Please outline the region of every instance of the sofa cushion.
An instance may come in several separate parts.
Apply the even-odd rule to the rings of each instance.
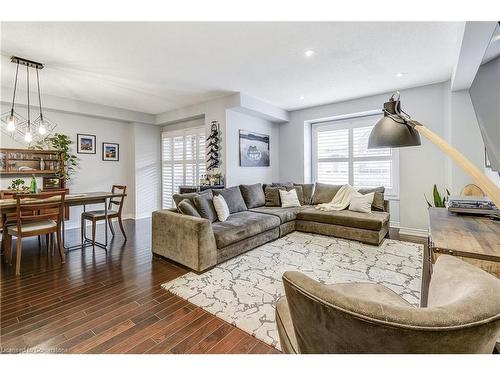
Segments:
[[[301,210],[297,215],[298,220],[312,221],[322,223],[371,230],[380,230],[388,223],[390,215],[386,212],[374,211],[370,213],[363,213],[346,210],[338,211],[321,211],[312,207]]]
[[[340,189],[343,185],[334,185],[321,183],[317,182],[315,186],[314,191],[312,198],[312,204],[314,205],[324,203],[329,203]]]
[[[292,182],[274,182],[269,186],[276,187],[293,187],[294,185],[294,183]]]
[[[179,204],[183,199],[188,199],[193,206],[194,206],[194,200],[193,202],[194,197],[201,195],[206,195],[210,197],[213,197],[212,192],[211,190],[206,190],[200,193],[196,192],[192,193],[174,194],[172,197],[175,203],[175,204],[177,208]]]
[[[193,198],[194,204],[198,212],[201,217],[207,219],[212,223],[217,221],[217,214],[213,202],[213,198],[207,194],[202,194]]]
[[[294,184],[294,186],[301,186],[303,191],[304,206],[305,205],[310,205],[312,201],[312,199],[314,188],[314,184]]]
[[[265,189],[265,206],[272,207],[279,207],[281,206],[280,201],[279,191],[279,187],[266,186]]]
[[[201,217],[201,216],[197,210],[193,205],[190,200],[186,199],[184,199],[179,203],[178,207],[178,211],[182,214],[197,217]],[[199,197],[195,197],[195,199],[197,198]]]
[[[385,211],[384,201],[384,197],[385,187],[381,186],[382,187],[370,188],[361,188],[357,191],[365,196],[367,194],[372,192],[376,194],[374,194],[374,198],[372,204],[372,210],[381,211]]]
[[[280,226],[280,221],[278,217],[250,211],[245,211],[230,215],[225,222],[217,222],[212,225],[213,230],[217,246],[220,249],[237,242],[251,237]]]
[[[248,209],[256,207],[265,206],[265,197],[264,190],[261,183],[251,185],[240,185],[240,190],[246,205]]]
[[[246,211],[247,207],[243,198],[240,190],[238,186],[233,186],[233,187],[222,189],[212,189],[214,195],[221,195],[227,203],[229,210],[231,214],[237,212]]]
[[[291,186],[287,187],[281,186],[282,187],[269,186],[265,186],[265,206],[272,207],[281,207],[281,201],[280,197],[279,190],[284,190],[288,191],[292,189],[295,189],[297,193],[297,196],[301,205],[304,205],[304,198],[303,191],[301,186]]]
[[[254,208],[249,211],[272,215],[279,217],[281,224],[292,221],[296,219],[298,213],[302,210],[311,206],[292,207],[288,208],[274,207],[268,207],[264,206],[262,207]]]

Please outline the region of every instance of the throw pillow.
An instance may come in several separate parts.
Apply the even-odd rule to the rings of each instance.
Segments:
[[[372,205],[372,210],[379,211],[385,211],[385,207],[384,202],[385,196],[384,198],[385,187],[381,186],[382,187],[370,188],[362,188],[358,190],[361,194],[367,194],[372,192],[376,193],[374,195],[374,199]]]
[[[371,208],[374,197],[374,192],[363,195],[359,194],[353,195],[348,209],[351,211],[355,211],[365,213],[369,213],[371,212]]]
[[[343,185],[334,185],[321,183],[317,182],[315,186],[314,192],[312,198],[312,204],[315,205],[322,203],[329,203],[340,189]]]
[[[303,204],[308,205],[310,205],[312,200],[313,192],[314,188],[314,184],[294,184],[295,187],[299,186],[302,187],[303,193],[303,197],[304,201]]]
[[[192,205],[190,200],[186,199],[183,199],[179,204],[177,208],[180,213],[185,215],[197,217],[201,217],[199,213],[193,205]]]
[[[226,221],[230,214],[230,211],[228,206],[223,196],[221,195],[215,195],[213,199],[213,203],[218,217],[219,221],[223,222]]]
[[[230,213],[234,213],[248,210],[238,186],[228,188],[224,189],[216,189],[212,190],[214,195],[214,196],[221,195],[224,199],[226,203],[229,208]]]
[[[213,199],[207,195],[199,195],[192,200],[194,200],[194,204],[197,210],[201,217],[207,219],[212,223],[217,221],[217,213],[214,206]]]
[[[270,185],[273,187],[290,187],[290,188],[294,186],[293,182],[274,182]]]
[[[272,207],[279,207],[280,203],[279,188],[277,187],[266,186],[265,191],[265,206]]]
[[[201,195],[206,195],[211,198],[213,197],[212,191],[210,190],[206,190],[199,193],[198,192],[188,193],[179,194],[175,194],[172,196],[177,208],[181,200],[188,199],[194,206],[194,200],[193,202],[194,197]]]
[[[281,201],[281,206],[282,208],[293,207],[300,207],[301,203],[299,201],[297,194],[297,190],[293,189],[292,189],[288,191],[284,190],[279,190],[280,197]]]
[[[272,207],[281,207],[280,190],[287,191],[295,190],[299,201],[302,206],[304,203],[303,191],[301,186],[289,187],[278,187],[266,186],[265,191],[265,206]]]
[[[250,185],[240,185],[240,190],[246,205],[248,209],[258,207],[265,205],[265,197],[264,190],[261,183]]]

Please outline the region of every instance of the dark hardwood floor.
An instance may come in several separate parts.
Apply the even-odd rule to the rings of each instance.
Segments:
[[[16,353],[20,352],[39,353],[280,353],[276,349],[192,304],[162,289],[160,285],[189,271],[180,266],[159,258],[153,258],[150,250],[151,230],[150,219],[137,220],[125,220],[128,242],[119,235],[115,237],[108,253],[97,247],[94,253],[91,248],[70,252],[66,257],[66,263],[62,265],[57,254],[52,258],[48,256],[44,245],[40,251],[36,239],[26,240],[22,260],[21,277],[15,277],[13,269],[1,261],[0,346],[2,353]],[[79,230],[68,230],[67,243],[76,244],[79,240]],[[422,239],[400,237],[396,231],[391,231],[391,238],[424,243]],[[426,294],[425,282],[422,294]],[[102,232],[102,226],[97,230]]]
[[[66,255],[66,263],[62,265],[57,253],[53,259],[48,256],[44,246],[39,251],[37,240],[25,240],[20,278],[14,275],[14,270],[2,261],[1,268],[1,289],[0,344],[2,353],[19,352],[44,353],[280,353],[277,350],[224,321],[161,288],[161,284],[186,273],[186,269],[164,260],[153,258],[150,250],[151,234],[150,219],[134,221],[126,219],[125,224],[128,239],[127,243],[117,234],[108,253],[99,248],[73,251]],[[69,230],[66,241],[75,245],[79,240],[79,230]]]

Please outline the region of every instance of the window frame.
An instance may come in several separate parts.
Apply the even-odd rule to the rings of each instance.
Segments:
[[[183,165],[183,185],[186,185],[186,166],[189,164],[195,164],[195,185],[199,185],[200,175],[200,166],[201,164],[205,165],[205,149],[202,154],[200,151],[200,144],[197,140],[195,144],[195,150],[192,154],[197,157],[194,159],[185,159],[186,153],[186,145],[185,136],[202,136],[206,139],[206,130],[205,126],[198,126],[175,130],[162,130],[160,139],[161,183],[161,205],[162,209],[166,209],[175,207],[172,199],[172,206],[167,208],[164,198],[164,166],[167,161],[172,167],[172,174],[174,174],[175,169],[175,165]],[[169,161],[165,159],[164,150],[164,138],[169,138],[173,139],[180,136],[184,137],[182,146],[183,150],[183,160],[175,160],[173,156],[174,149],[174,145],[172,141],[172,157]],[[172,195],[178,193],[174,191],[174,175],[172,175]]]
[[[348,183],[353,185],[354,179],[354,161],[365,161],[388,160],[392,160],[392,181],[393,185],[392,189],[386,188],[385,195],[386,199],[399,200],[399,150],[396,148],[391,148],[391,157],[383,156],[361,156],[355,157],[353,149],[354,145],[353,136],[353,129],[374,125],[382,116],[378,110],[376,113],[359,115],[346,115],[340,116],[336,119],[326,120],[319,122],[311,123],[311,176],[313,182],[317,182],[318,176],[318,152],[317,147],[318,143],[318,133],[322,131],[348,129],[348,157],[324,158],[320,161],[327,162],[348,162]],[[354,186],[359,189],[361,186]]]

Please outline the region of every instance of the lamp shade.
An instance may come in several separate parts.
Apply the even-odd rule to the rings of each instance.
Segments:
[[[388,102],[384,103],[384,117],[377,122],[369,137],[368,144],[368,149],[375,148],[399,147],[416,146],[422,145],[418,131],[412,126],[410,117],[404,117],[401,112],[399,100],[394,100],[392,97]]]

